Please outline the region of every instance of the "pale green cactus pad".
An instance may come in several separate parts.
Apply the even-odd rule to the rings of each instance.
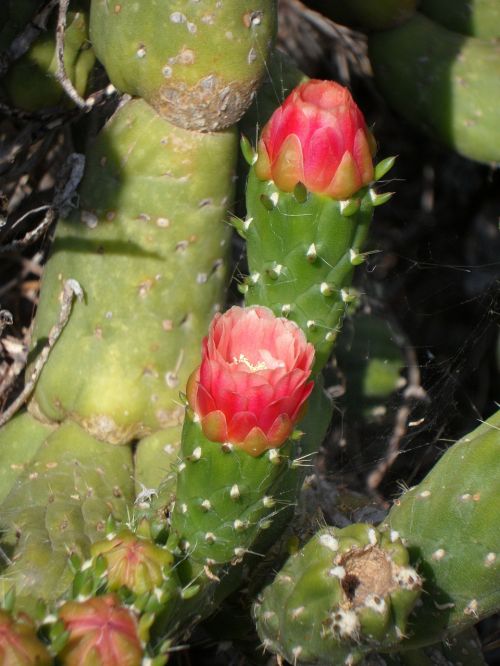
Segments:
[[[201,340],[215,311],[223,306],[226,278],[226,262],[230,229],[226,222],[226,211],[232,200],[234,167],[237,149],[235,131],[206,134],[181,130],[162,119],[145,102],[138,100],[123,105],[110,120],[91,149],[81,190],[79,208],[59,223],[50,259],[46,266],[33,337],[33,356],[44,341],[57,316],[62,285],[67,278],[77,279],[84,292],[83,302],[74,304],[71,318],[54,349],[37,385],[32,408],[54,422],[72,418],[98,438],[118,444],[181,423],[184,409],[178,398],[198,360]]]
[[[93,0],[91,11],[91,38],[98,57],[104,65],[112,82],[119,90],[142,97],[156,108],[159,113],[178,126],[201,131],[212,131],[227,127],[238,121],[250,104],[265,69],[266,58],[273,41],[276,24],[276,0],[234,0],[194,2],[190,0],[142,0],[138,2],[109,2],[105,0]]]
[[[33,609],[38,598],[48,601],[57,599],[71,585],[72,573],[69,563],[69,556],[74,553],[82,557],[88,556],[91,543],[104,535],[107,521],[110,515],[121,522],[127,518],[127,507],[132,505],[134,496],[133,483],[132,454],[129,447],[115,447],[95,440],[76,424],[68,423],[59,428],[45,440],[29,466],[17,480],[1,506],[0,513],[3,533],[1,544],[5,561],[10,563],[4,570],[0,579],[0,592],[2,597],[14,587],[18,609]]]

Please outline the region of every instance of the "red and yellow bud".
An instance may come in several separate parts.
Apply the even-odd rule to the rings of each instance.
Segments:
[[[120,605],[119,599],[113,593],[99,597],[91,598],[84,602],[72,601],[66,602],[59,611],[59,616],[69,634],[68,641],[59,656],[64,666],[135,666],[140,666],[142,662],[143,650],[139,639],[136,619],[127,609]]]
[[[373,180],[374,172],[372,157],[375,151],[375,143],[362,114],[346,87],[332,81],[311,80],[296,87],[280,107],[275,111],[264,128],[258,146],[258,158],[255,165],[256,174],[260,180],[273,180],[278,188],[290,193],[301,182],[309,191],[341,200],[347,199]]]
[[[211,324],[208,337],[203,341],[201,365],[190,378],[187,391],[189,404],[199,418],[205,436],[210,440],[218,442],[230,442],[256,457],[267,449],[278,447],[290,436],[314,384],[309,380],[314,358],[314,347],[308,343],[302,330],[292,321],[277,317],[267,308],[257,306],[247,308],[233,307],[224,314],[217,314]]]
[[[37,637],[35,627],[30,618],[26,614],[21,614],[14,618],[6,611],[0,609],[0,664],[3,666],[48,666],[53,663],[53,659],[46,647]]]
[[[130,531],[125,529],[112,539],[94,543],[91,547],[91,553],[94,558],[101,554],[106,562],[107,581],[109,590],[117,590],[123,586],[125,586],[138,595],[151,591],[164,582],[163,568],[172,566],[173,556],[169,551],[156,545],[152,541],[138,537]]]

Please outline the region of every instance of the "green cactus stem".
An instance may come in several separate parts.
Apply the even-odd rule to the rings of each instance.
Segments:
[[[137,2],[108,2],[104,0],[93,0],[91,10],[91,38],[98,57],[104,65],[112,82],[119,90],[142,97],[157,109],[159,113],[176,125],[200,131],[212,131],[231,126],[241,117],[250,103],[265,70],[266,58],[272,43],[276,26],[276,4],[274,0],[234,0],[193,2],[189,0],[141,0]]]
[[[1,546],[8,564],[0,577],[0,592],[2,596],[15,588],[17,608],[29,611],[34,609],[38,598],[48,601],[54,600],[66,591],[71,584],[72,572],[68,558],[72,553],[88,558],[90,543],[104,536],[107,521],[110,515],[123,522],[127,516],[127,506],[131,505],[134,497],[132,463],[132,454],[129,447],[114,447],[94,439],[73,422],[63,425],[46,438],[31,463],[18,479],[1,506],[0,513],[3,530]]]
[[[42,289],[33,335],[33,356],[46,337],[59,307],[58,299],[63,281],[69,277],[78,280],[84,292],[84,300],[76,306],[39,379],[30,410],[54,422],[73,418],[98,439],[118,443],[181,423],[184,409],[177,397],[199,357],[200,342],[216,309],[220,308],[224,297],[229,231],[224,218],[232,197],[236,144],[235,131],[203,134],[176,128],[156,114],[144,101],[129,101],[116,112],[91,148],[81,189],[79,208],[59,223],[51,255],[44,273]]]
[[[400,539],[393,534],[380,532],[369,524],[355,524],[342,529],[328,528],[321,530],[299,551],[290,557],[273,582],[265,589],[254,607],[254,611],[259,635],[266,649],[283,657],[292,663],[341,664],[348,666],[358,663],[365,654],[375,649],[384,650],[396,648],[408,630],[407,619],[420,594],[421,581],[416,571],[409,565],[409,556]]]
[[[176,501],[171,518],[170,548],[188,556],[194,570],[217,565],[237,563],[243,559],[260,533],[271,526],[272,517],[284,509],[288,504],[275,492],[280,479],[292,463],[290,442],[279,449],[271,449],[256,458],[229,443],[219,444],[208,440],[204,437],[200,425],[193,420],[193,415],[188,411],[185,418],[182,441],[181,460],[178,467]]]
[[[449,449],[420,484],[407,492],[397,501],[387,516],[386,524],[400,535],[408,548],[413,562],[417,563],[425,582],[422,603],[412,615],[412,634],[405,643],[408,647],[432,644],[447,634],[455,634],[473,625],[479,620],[499,610],[500,606],[500,534],[497,524],[497,515],[500,504],[500,486],[498,479],[500,456],[500,410],[477,429],[460,440]]]
[[[9,103],[19,108],[29,111],[36,111],[49,107],[54,107],[62,103],[71,104],[55,76],[57,69],[55,26],[53,25],[48,32],[42,34],[24,55],[12,65],[2,81],[2,88]],[[72,11],[68,14],[65,35],[64,63],[66,73],[80,96],[85,95],[90,73],[95,63],[95,56],[88,39],[88,11]],[[83,3],[72,3],[76,5]]]
[[[419,10],[424,14],[450,30],[466,35],[478,37],[486,39],[500,37],[500,6],[497,0],[421,0]]]
[[[498,43],[460,35],[441,26],[424,16],[417,14],[413,18],[396,29],[371,35],[369,39],[369,52],[377,85],[390,104],[404,117],[466,157],[482,162],[499,162],[500,158],[497,101],[500,94],[500,47]]]
[[[38,421],[25,411],[18,414],[7,423],[0,431],[0,504],[5,498],[18,478],[29,465],[41,445],[54,429],[54,428]]]
[[[396,26],[411,17],[415,10],[418,0],[379,0],[375,2],[371,0],[307,0],[307,4],[316,9],[336,22],[355,28],[369,31],[374,30],[382,30]]]
[[[279,190],[272,181],[260,181],[251,168],[247,189],[247,219],[238,226],[238,230],[246,240],[250,274],[245,280],[242,287],[247,304],[265,304],[279,316],[288,317],[298,323],[316,349],[316,369],[321,368],[327,361],[351,296],[349,289],[355,266],[365,261],[362,251],[372,217],[374,204],[379,202],[374,189],[364,188],[348,201],[341,201],[310,193],[285,193]]]

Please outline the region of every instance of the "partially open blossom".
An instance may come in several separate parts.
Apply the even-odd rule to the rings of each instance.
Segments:
[[[36,630],[34,624],[27,615],[21,614],[15,618],[11,616],[8,612],[0,609],[0,664],[3,666],[48,666],[53,663],[53,659],[45,646],[39,639],[36,634]]]
[[[258,158],[254,169],[261,180],[273,180],[278,188],[290,193],[300,181],[310,191],[341,200],[348,198],[373,179],[374,172],[372,158],[375,147],[374,140],[366,125],[364,117],[346,88],[332,81],[311,80],[296,87],[280,107],[275,111],[264,128],[258,146]]]
[[[67,601],[59,611],[59,616],[62,620],[69,635],[67,643],[60,655],[65,666],[138,666],[142,663],[143,650],[138,636],[136,619],[127,609],[121,606],[117,597],[111,594],[80,601]]]
[[[217,314],[212,321],[208,335],[203,342],[201,365],[190,378],[187,391],[189,403],[200,419],[204,435],[212,441],[233,443],[256,457],[267,449],[280,446],[290,435],[301,413],[301,410],[314,385],[309,379],[314,357],[314,347],[306,341],[304,333],[294,322],[276,316],[267,308],[256,306],[247,308],[233,307],[224,314]]]

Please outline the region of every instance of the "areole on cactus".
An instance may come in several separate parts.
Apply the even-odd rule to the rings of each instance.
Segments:
[[[187,392],[190,405],[200,419],[204,435],[211,441],[232,443],[253,455],[258,455],[267,449],[281,446],[289,436],[313,387],[313,382],[309,381],[314,355],[314,347],[307,342],[304,334],[295,323],[275,316],[267,307],[240,308],[235,306],[222,315],[218,314],[213,318],[208,337],[204,339],[201,365],[190,378]]]
[[[374,172],[372,158],[375,151],[375,141],[367,127],[363,116],[347,88],[332,81],[310,80],[295,88],[282,105],[276,110],[263,130],[258,146],[258,157],[255,167],[256,175],[262,180],[272,179],[282,191],[291,192],[301,182],[309,191],[339,199],[346,199],[373,180]]]

